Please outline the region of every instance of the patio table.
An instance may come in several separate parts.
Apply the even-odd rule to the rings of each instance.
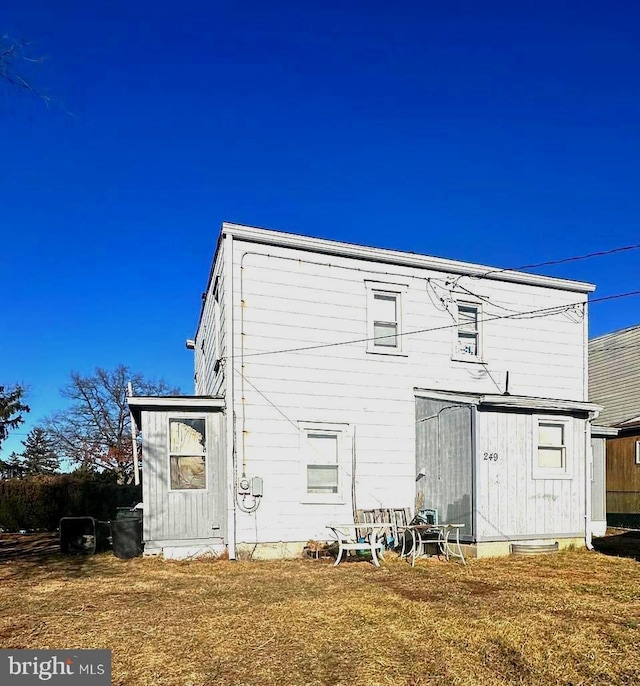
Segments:
[[[414,566],[416,558],[423,553],[425,543],[436,543],[440,552],[444,555],[447,561],[452,557],[458,558],[466,565],[459,538],[460,530],[464,528],[464,524],[420,524],[397,527],[400,531],[408,532],[411,537],[411,548],[408,550],[404,540],[401,550],[401,557],[411,557],[411,565]],[[453,532],[454,538],[450,538]],[[433,538],[434,534],[438,538]]]

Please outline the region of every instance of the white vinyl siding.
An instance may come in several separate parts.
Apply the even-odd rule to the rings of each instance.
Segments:
[[[510,538],[529,536],[533,539],[565,535],[579,535],[584,530],[585,496],[585,419],[545,415],[544,420],[556,421],[560,418],[566,425],[565,439],[569,448],[568,456],[573,478],[560,478],[556,475],[542,476],[533,469],[538,460],[537,447],[538,421],[541,415],[507,412],[479,411],[477,429],[478,452],[475,476],[477,487],[477,534],[480,540],[504,540]],[[485,459],[485,455],[497,455],[497,459]]]
[[[240,417],[245,413],[245,428],[235,427],[239,463],[246,462],[248,472],[265,478],[265,496],[258,512],[260,541],[326,539],[328,522],[349,522],[352,516],[351,487],[352,450],[356,460],[355,483],[357,508],[415,507],[415,387],[489,395],[504,390],[508,371],[510,394],[586,401],[583,384],[585,323],[577,314],[560,312],[538,318],[494,318],[515,311],[567,306],[587,296],[568,291],[491,279],[459,281],[482,298],[481,350],[484,366],[452,360],[452,341],[457,332],[450,313],[429,298],[425,279],[444,276],[433,271],[233,240],[234,340],[227,342],[226,354],[235,356],[236,388],[244,387],[244,393],[236,392],[235,407],[226,409]],[[305,500],[307,471],[302,465],[300,421],[313,418],[351,426],[355,435],[347,440],[337,502],[309,506]],[[399,350],[362,342],[373,338],[372,291],[399,294]],[[535,430],[528,424],[526,433],[527,449],[513,455],[514,464],[531,478]],[[256,537],[254,516],[238,514],[238,540],[252,542]],[[580,495],[572,482],[553,481],[553,486],[572,494],[572,509]],[[491,496],[500,508],[504,503],[504,489],[492,483]],[[542,505],[545,481],[535,480],[536,496]],[[488,468],[502,467],[503,461],[481,463]],[[574,452],[574,478],[578,475],[579,459]],[[514,438],[506,428],[505,440]]]
[[[197,395],[223,395],[226,385],[224,364],[220,364],[226,353],[226,305],[224,295],[224,276],[222,268],[222,261],[223,253],[219,252],[216,256],[214,268],[204,301],[201,317],[196,335],[195,360],[195,391]]]

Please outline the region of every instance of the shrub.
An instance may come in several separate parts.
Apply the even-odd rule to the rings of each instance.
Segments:
[[[67,516],[90,516],[103,520],[115,518],[117,508],[131,506],[141,500],[141,490],[139,486],[115,484],[99,475],[90,476],[86,475],[65,474],[49,476],[36,476],[19,479],[0,480],[0,527],[10,531],[21,529],[54,531],[58,526],[61,518]]]

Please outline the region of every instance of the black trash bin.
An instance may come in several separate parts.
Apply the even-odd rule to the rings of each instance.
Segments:
[[[92,517],[86,517],[63,517],[59,522],[60,544],[61,552],[65,554],[94,554],[108,548],[110,529],[108,522],[99,521]]]
[[[140,517],[131,517],[118,519],[111,521],[111,530],[113,551],[115,556],[122,559],[129,559],[141,556],[143,551],[142,534],[142,521]]]
[[[127,519],[133,519],[142,520],[143,512],[141,509],[137,509],[134,507],[117,507],[116,510],[116,520]]]

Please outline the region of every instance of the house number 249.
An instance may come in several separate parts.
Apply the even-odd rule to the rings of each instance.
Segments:
[[[498,454],[495,452],[490,453],[488,452],[484,452],[483,455],[483,459],[486,461],[497,461],[498,459]]]

